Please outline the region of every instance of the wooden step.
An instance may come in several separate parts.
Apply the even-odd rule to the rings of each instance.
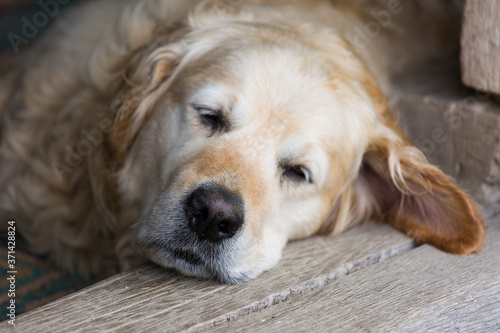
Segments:
[[[478,201],[485,204],[495,204],[500,202],[500,105],[495,96],[475,90],[468,89],[460,85],[460,76],[457,64],[443,65],[418,75],[410,75],[397,85],[398,89],[391,98],[394,111],[399,115],[401,126],[416,145],[425,153],[429,160],[455,179],[457,183]]]
[[[464,83],[469,86],[484,91],[493,93],[500,95],[500,1],[487,1],[467,0],[465,3],[461,40],[461,58],[462,78]]]

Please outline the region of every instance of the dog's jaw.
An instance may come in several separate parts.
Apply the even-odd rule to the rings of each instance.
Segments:
[[[164,192],[145,212],[136,225],[136,243],[143,255],[158,265],[175,270],[185,275],[206,279],[216,280],[223,283],[236,284],[246,282],[255,278],[263,272],[272,268],[279,262],[283,249],[287,242],[287,237],[279,232],[268,229],[262,229],[262,237],[254,237],[254,232],[244,225],[234,237],[217,242],[201,239],[189,229],[187,219],[183,213],[182,204],[185,200]]]
[[[223,283],[234,284],[238,284],[246,282],[255,278],[263,272],[273,268],[280,260],[282,251],[286,243],[286,240],[282,236],[281,239],[274,239],[272,248],[266,247],[267,250],[265,254],[258,251],[253,251],[252,247],[246,248],[237,243],[227,244],[220,246],[211,253],[207,253],[207,248],[210,249],[212,245],[206,243],[205,250],[199,250],[203,245],[194,250],[192,248],[186,249],[169,246],[158,246],[152,245],[156,242],[147,243],[141,242],[141,247],[145,255],[153,262],[163,267],[173,269],[185,275],[206,279],[216,280]]]

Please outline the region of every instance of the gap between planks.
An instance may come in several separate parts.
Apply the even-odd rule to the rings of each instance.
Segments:
[[[384,261],[397,255],[421,246],[411,241],[394,247],[374,254],[366,258],[353,262],[342,265],[332,271],[284,290],[280,292],[272,294],[266,298],[218,317],[212,320],[195,325],[182,332],[199,332],[211,327],[213,327],[250,314],[283,302],[293,297],[325,287],[326,285],[350,274]]]

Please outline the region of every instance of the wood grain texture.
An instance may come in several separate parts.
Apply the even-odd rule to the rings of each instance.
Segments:
[[[222,332],[411,332],[500,332],[500,217],[488,223],[488,239],[486,248],[477,255],[463,257],[446,254],[426,245],[341,279],[319,290],[293,298],[280,304],[208,330]],[[207,332],[207,326],[197,327]]]
[[[278,267],[261,275],[258,279],[242,285],[229,286],[180,276],[154,266],[147,266],[114,276],[95,285],[45,306],[17,317],[15,329],[21,331],[42,332],[137,331],[158,331],[171,332],[187,329],[200,323],[214,324],[224,322],[281,302],[301,293],[319,288],[339,278],[413,248],[413,242],[387,225],[369,225],[356,228],[334,238],[316,237],[301,241],[293,242],[285,248],[284,256]],[[8,327],[5,322],[0,325],[0,331]]]
[[[480,90],[498,94],[500,94],[500,2],[492,0],[467,0],[465,6],[461,42],[461,53],[462,75],[463,82],[467,85]]]

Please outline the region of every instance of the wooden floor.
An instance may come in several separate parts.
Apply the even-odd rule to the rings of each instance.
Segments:
[[[232,286],[180,276],[155,266],[147,266],[120,274],[45,306],[17,317],[15,330],[29,332],[87,332],[91,331],[142,332],[215,331],[292,332],[340,331],[351,332],[500,332],[500,215],[494,208],[484,212],[487,217],[488,237],[486,247],[477,255],[463,257],[446,254],[426,245],[417,246],[403,235],[386,225],[369,225],[356,228],[334,238],[316,238],[290,243],[279,266],[247,284]],[[0,332],[10,326],[5,322],[0,325]]]

